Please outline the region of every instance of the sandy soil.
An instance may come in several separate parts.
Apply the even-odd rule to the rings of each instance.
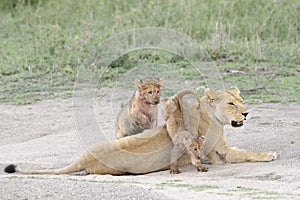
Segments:
[[[214,165],[208,165],[210,171],[206,173],[197,172],[193,166],[186,166],[181,168],[182,174],[172,175],[165,171],[143,175],[114,176],[106,175],[89,175],[85,176],[71,175],[36,175],[4,174],[3,169],[7,164],[14,163],[24,168],[53,168],[65,166],[78,158],[84,150],[84,145],[77,132],[73,114],[72,99],[50,100],[22,106],[8,105],[0,105],[0,126],[1,130],[0,151],[0,199],[146,199],[257,199],[300,199],[300,139],[299,135],[300,121],[300,105],[294,104],[264,104],[248,106],[250,110],[249,118],[245,126],[241,130],[226,128],[226,140],[232,146],[257,151],[275,151],[281,156],[273,162]],[[115,116],[110,114],[111,106],[109,100],[101,102],[102,108],[97,114],[97,121],[107,124],[103,128],[114,137],[113,125]]]

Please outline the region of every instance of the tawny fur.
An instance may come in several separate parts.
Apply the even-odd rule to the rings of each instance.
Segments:
[[[157,106],[160,102],[160,89],[163,83],[163,79],[159,79],[155,80],[136,80],[135,82],[137,89],[133,96],[125,106],[121,110],[118,115],[115,128],[116,132],[116,136],[118,139],[124,137],[137,134],[147,129],[151,129],[157,127],[157,118],[158,110]]]
[[[24,174],[53,174],[57,175],[62,174],[69,174],[83,171],[87,174],[110,174],[114,175],[135,174],[142,174],[157,171],[164,169],[169,169],[170,161],[170,154],[173,144],[169,136],[165,125],[162,125],[150,130],[146,130],[139,134],[111,141],[101,142],[86,150],[79,159],[65,168],[46,170],[26,170],[16,167],[15,171]]]
[[[200,99],[198,95],[194,90],[189,89],[185,89],[183,90],[178,92],[177,94],[170,98],[165,98],[164,101],[165,101],[163,107],[163,117],[166,122],[169,135],[172,138],[176,135],[178,131],[185,130],[191,132],[195,135],[195,132],[194,127],[190,127],[190,117],[189,110],[183,102],[183,96],[190,94],[194,96],[196,100],[196,104],[198,104],[197,109],[199,109],[200,103]]]
[[[213,164],[218,163],[228,163],[251,162],[256,162],[271,161],[277,158],[276,152],[256,152],[228,147],[224,137],[224,125],[231,125],[232,128],[242,126],[249,110],[246,108],[240,95],[240,91],[235,87],[228,90],[214,90],[206,89],[200,103],[200,110],[197,110],[198,104],[194,104],[190,105],[191,127],[198,126],[197,136],[204,135],[206,139],[204,148],[205,154],[210,162]]]
[[[198,137],[193,136],[190,132],[186,131],[179,131],[172,140],[174,145],[173,149],[171,151],[171,166],[170,173],[172,174],[176,174],[180,173],[178,162],[178,158],[185,153],[187,153],[190,158],[191,163],[195,166],[197,170],[203,172],[207,172],[209,168],[202,166],[201,159],[202,155],[203,157],[203,145],[205,137],[204,136]]]
[[[120,139],[107,142],[101,142],[97,144],[92,148],[87,150],[79,160],[63,169],[32,171],[23,171],[17,168],[16,171],[21,173],[38,174],[67,174],[79,171],[85,171],[89,174],[105,174],[120,175],[129,173],[138,174],[142,174],[162,170],[170,169],[170,154],[173,144],[167,130],[166,126],[162,125],[150,130],[147,130],[140,134]],[[204,96],[200,99],[200,110],[197,109],[198,103],[191,104],[189,107],[190,127],[191,129],[195,128],[197,136],[205,135],[205,141],[204,150],[207,154],[208,158],[212,164],[217,163],[256,162],[265,162],[274,160],[277,157],[275,152],[255,152],[227,147],[225,142],[223,129],[225,124],[234,125],[241,125],[241,122],[245,119],[245,115],[248,111],[244,105],[237,88],[225,90],[214,91],[207,89]],[[179,166],[192,163],[186,153],[178,161]],[[250,141],[256,138],[249,138]],[[232,124],[232,121],[237,122]]]
[[[175,174],[180,173],[178,166],[177,160],[183,153],[187,153],[190,156],[192,164],[196,167],[198,171],[208,171],[208,168],[201,166],[202,148],[204,137],[197,138],[191,131],[189,118],[188,111],[184,104],[182,99],[184,95],[190,94],[194,95],[198,103],[200,104],[200,99],[197,94],[194,90],[182,90],[169,99],[166,97],[163,108],[163,115],[166,122],[167,129],[170,136],[173,142],[174,146],[171,152],[171,161],[172,161],[170,173]]]

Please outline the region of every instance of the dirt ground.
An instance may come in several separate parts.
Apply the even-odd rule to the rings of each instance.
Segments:
[[[73,114],[72,99],[57,99],[44,101],[28,105],[19,106],[11,105],[0,105],[0,128],[1,132],[0,149],[0,199],[113,199],[205,199],[300,199],[300,139],[299,135],[300,121],[300,105],[294,104],[270,104],[248,105],[250,112],[245,126],[241,129],[226,128],[226,139],[230,146],[257,151],[276,151],[280,157],[276,160],[271,162],[212,165],[207,165],[210,171],[206,173],[197,172],[193,166],[185,166],[181,168],[182,174],[172,175],[168,171],[164,171],[142,175],[113,176],[109,175],[89,175],[85,176],[71,175],[34,175],[4,174],[3,169],[7,164],[14,163],[26,169],[51,168],[62,167],[69,164],[78,158],[86,148],[78,134]],[[114,137],[114,115],[110,115],[111,107],[110,100],[101,101],[101,108],[97,115],[97,121],[107,125],[102,127],[107,133],[111,133],[111,137]]]

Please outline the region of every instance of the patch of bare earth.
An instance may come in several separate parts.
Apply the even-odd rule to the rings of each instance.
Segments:
[[[11,105],[0,105],[0,128],[1,132],[0,147],[0,199],[201,199],[300,199],[300,193],[300,105],[294,104],[271,104],[249,105],[250,113],[245,126],[241,129],[226,128],[226,139],[230,146],[257,151],[275,151],[279,154],[279,158],[273,162],[214,165],[208,165],[210,171],[206,173],[197,172],[193,166],[186,166],[181,168],[182,173],[177,175],[171,175],[168,170],[144,175],[126,176],[94,175],[81,176],[69,175],[34,175],[4,174],[3,169],[7,164],[14,163],[26,169],[53,168],[65,166],[76,160],[84,152],[85,146],[77,132],[71,99],[41,101],[30,105],[19,106]],[[113,109],[110,100],[104,98],[99,105],[95,106],[97,120],[108,138],[114,138],[114,126],[115,115],[111,114]]]

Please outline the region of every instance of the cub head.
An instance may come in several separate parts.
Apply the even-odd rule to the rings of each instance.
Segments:
[[[140,97],[140,99],[142,99],[144,103],[152,105],[156,105],[160,103],[160,89],[163,83],[163,79],[159,79],[155,80],[136,80],[135,83],[137,87]]]
[[[213,91],[209,89],[205,89],[205,98],[207,105],[209,117],[213,117],[217,119],[222,125],[226,125],[227,124],[232,126],[233,127],[238,127],[243,126],[244,119],[245,121],[248,114],[248,110],[243,103],[243,99],[240,96],[240,91],[235,87],[234,87],[228,90],[221,90]]]
[[[190,155],[193,161],[193,157],[196,160],[202,159],[200,158],[202,157],[204,153],[203,146],[204,138],[205,140],[204,136],[200,136],[202,137],[197,138],[199,137],[194,137],[189,145],[187,150]]]

